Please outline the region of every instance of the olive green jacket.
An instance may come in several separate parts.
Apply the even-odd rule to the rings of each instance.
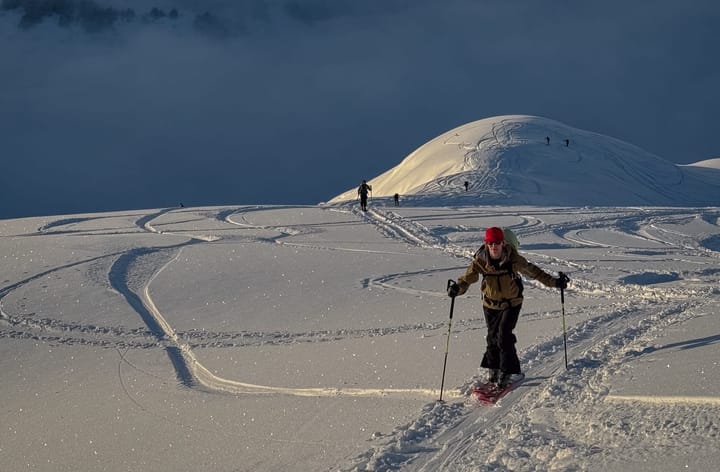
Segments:
[[[459,291],[458,295],[464,294],[472,284],[478,281],[482,274],[483,278],[480,288],[483,294],[483,306],[494,309],[501,309],[522,304],[523,300],[523,286],[519,274],[524,274],[549,287],[556,287],[556,278],[529,262],[522,256],[511,245],[505,244],[499,261],[492,262],[487,248],[484,244],[476,253],[465,274],[458,278]]]

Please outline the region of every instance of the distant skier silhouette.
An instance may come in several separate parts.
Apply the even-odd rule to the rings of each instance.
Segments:
[[[565,139],[566,148],[567,147],[569,147],[569,139]]]
[[[465,180],[464,185],[466,192],[467,192],[469,187],[469,183],[467,180],[466,182]]]
[[[396,193],[394,195],[394,203],[396,207],[399,206],[399,195],[400,194]]]
[[[367,205],[368,193],[373,191],[371,185],[367,184],[366,180],[363,180],[359,187],[357,192],[360,198],[361,204],[361,211],[367,211]]]
[[[546,136],[546,144],[549,145],[550,143],[550,137],[548,136]]]

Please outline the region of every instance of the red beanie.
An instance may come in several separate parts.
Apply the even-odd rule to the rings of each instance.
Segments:
[[[491,227],[486,229],[485,236],[485,243],[496,242],[504,242],[504,234],[501,228],[497,227]]]

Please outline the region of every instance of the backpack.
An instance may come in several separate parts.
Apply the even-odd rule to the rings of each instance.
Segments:
[[[505,241],[517,250],[519,249],[520,245],[518,238],[512,230],[508,228],[502,228],[502,229],[504,236]]]

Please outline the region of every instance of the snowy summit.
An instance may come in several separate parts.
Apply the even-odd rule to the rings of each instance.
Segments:
[[[373,188],[373,197],[392,197],[396,192],[415,205],[459,204],[463,205],[494,204],[565,205],[655,205],[694,206],[717,205],[720,201],[720,171],[711,165],[680,166],[618,139],[575,128],[547,118],[522,115],[507,115],[478,120],[453,129],[429,141],[407,156],[401,163],[369,181]],[[357,199],[357,190],[353,188],[333,198],[330,203]]]

